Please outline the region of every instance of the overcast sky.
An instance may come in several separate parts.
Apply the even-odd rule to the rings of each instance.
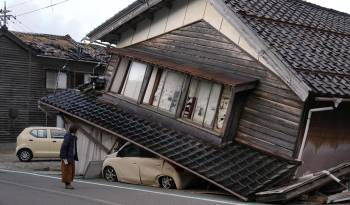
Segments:
[[[46,33],[62,35],[69,34],[76,40],[80,40],[90,31],[127,6],[135,0],[68,0],[68,1],[53,7],[45,9],[25,15],[20,15],[26,12],[31,11],[63,1],[64,0],[7,0],[8,9],[11,10],[13,15],[18,15],[17,20],[12,20],[9,25],[10,29],[19,31],[41,33]],[[326,7],[331,8],[348,13],[350,13],[350,0],[307,0],[310,2]],[[3,4],[4,0],[0,0],[0,3]]]

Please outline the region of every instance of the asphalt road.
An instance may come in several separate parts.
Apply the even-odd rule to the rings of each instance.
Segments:
[[[164,190],[156,188],[116,183],[105,183],[101,181],[86,181],[76,180],[74,184],[75,190],[65,190],[58,177],[37,174],[25,172],[11,171],[0,169],[0,205],[18,205],[22,204],[29,205],[92,205],[161,205],[207,205],[211,204],[226,205],[247,204],[222,196],[210,196],[174,190]]]

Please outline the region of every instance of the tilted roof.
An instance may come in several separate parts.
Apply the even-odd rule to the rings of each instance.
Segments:
[[[51,57],[69,60],[80,61],[105,62],[107,54],[105,48],[98,46],[85,44],[77,42],[68,35],[63,36],[47,34],[29,33],[18,32],[14,31],[9,31],[13,34],[25,44],[32,49],[39,55],[45,57]]]
[[[43,98],[38,102],[42,105],[45,105],[64,113],[69,116],[79,119],[135,144],[201,177],[231,193],[243,199],[246,199],[253,196],[256,192],[267,189],[278,182],[291,176],[295,170],[297,163],[273,156],[269,155],[237,142],[231,143],[221,147],[217,147],[206,143],[185,133],[177,131],[141,118],[137,115],[128,112],[115,105],[108,104],[98,101],[97,95],[91,94],[85,94],[77,91],[69,90],[53,94]]]
[[[225,0],[226,5],[237,13],[240,18],[255,31],[271,50],[280,55],[287,64],[298,73],[310,87],[315,95],[350,97],[350,61],[349,57],[350,51],[350,15],[345,13],[325,8],[300,0]]]
[[[281,56],[283,60],[290,68],[295,70],[311,89],[312,94],[321,96],[350,97],[350,61],[349,57],[350,49],[350,15],[345,13],[326,8],[300,0],[221,0],[251,28],[275,54]],[[90,36],[103,38],[107,33],[119,28],[144,12],[145,1],[135,1],[134,3],[116,15],[88,34]],[[150,10],[157,3],[161,3],[165,0],[149,1],[153,3],[149,8]],[[121,19],[125,16],[129,17],[126,19]],[[211,2],[215,4],[216,0]]]

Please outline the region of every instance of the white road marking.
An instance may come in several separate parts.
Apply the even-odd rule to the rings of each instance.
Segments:
[[[15,183],[8,181],[4,180],[0,180],[0,183],[2,183],[10,185],[32,189],[38,191],[50,193],[58,195],[68,196],[71,197],[81,199],[88,201],[97,202],[95,203],[110,205],[123,205],[121,204],[112,202],[103,200],[101,199],[92,198],[84,196],[76,195],[77,194],[72,194],[65,192],[50,190],[36,187],[22,184]]]
[[[175,197],[204,201],[217,203],[233,205],[246,205],[249,203],[232,202],[228,201],[211,199],[205,198],[196,197],[183,195],[178,195],[178,194],[162,192],[147,190],[136,188],[126,187],[115,185],[103,184],[94,182],[90,182],[81,180],[75,180],[75,182],[86,184],[101,186],[129,190],[143,192],[155,194],[170,196]],[[4,172],[22,174],[35,176],[40,177],[60,180],[62,178],[58,177],[50,176],[46,175],[38,174],[30,172],[16,171],[12,170],[0,169],[0,171]]]

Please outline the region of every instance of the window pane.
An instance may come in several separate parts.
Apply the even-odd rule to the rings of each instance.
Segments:
[[[120,90],[122,85],[125,74],[126,74],[129,62],[129,60],[125,58],[124,57],[121,61],[115,76],[114,79],[112,86],[110,90],[110,91],[115,93],[119,93]]]
[[[211,89],[212,83],[208,82],[210,81],[203,80],[199,82],[198,88],[197,99],[197,103],[194,112],[193,121],[199,123],[199,124],[203,124],[204,119],[207,106]]]
[[[151,99],[151,97],[153,90],[156,85],[155,85],[158,72],[161,70],[157,68],[153,68],[152,72],[148,85],[143,101],[143,103],[149,104]]]
[[[64,136],[66,132],[67,131],[59,130],[51,130],[51,138],[60,138],[60,139],[64,138]]]
[[[84,84],[90,83],[90,80],[91,74],[84,74]]]
[[[175,113],[181,93],[183,84],[186,75],[176,72],[169,71],[166,77],[163,90],[160,99],[159,108],[170,112],[171,113]]]
[[[58,72],[58,79],[57,77],[58,82],[57,87],[59,89],[66,89],[67,87],[67,74],[65,73],[60,72],[59,74]]]
[[[40,138],[46,138],[47,136],[47,131],[45,130],[38,130],[38,131],[37,137]]]
[[[65,125],[63,117],[61,115],[57,115],[56,118],[56,127],[63,128],[64,128],[64,124]]]
[[[32,130],[31,133],[32,136],[37,137],[38,134],[36,133],[38,133],[37,130]]]
[[[204,122],[204,127],[212,129],[213,127],[215,117],[219,102],[221,92],[221,88],[222,86],[218,84],[213,84],[208,104]]]
[[[147,66],[148,65],[136,62],[132,62],[130,66],[129,72],[124,84],[123,92],[122,94],[127,97],[137,100],[139,96],[143,81]]]
[[[84,84],[84,74],[82,73],[75,73],[75,81],[74,86],[77,87],[83,84]]]
[[[52,72],[48,71],[46,73],[46,88],[50,89],[54,89],[56,86],[57,73],[56,72]]]
[[[168,71],[163,71],[161,77],[161,78],[158,85],[157,89],[154,95],[154,99],[152,105],[158,107],[161,93],[164,85],[166,74],[167,76]]]
[[[47,131],[45,130],[41,130],[41,129],[39,130],[33,130],[31,131],[31,135],[37,138],[47,138]]]
[[[194,111],[194,107],[196,103],[197,97],[196,98],[196,93],[198,88],[199,80],[194,78],[191,81],[188,93],[188,96],[186,100],[185,107],[184,105],[183,117],[188,119],[192,119],[193,111]]]
[[[216,121],[214,129],[219,130],[223,129],[224,121],[227,115],[227,111],[229,103],[231,96],[231,94],[232,90],[230,86],[225,86],[223,90],[222,95],[220,101],[217,118]]]

